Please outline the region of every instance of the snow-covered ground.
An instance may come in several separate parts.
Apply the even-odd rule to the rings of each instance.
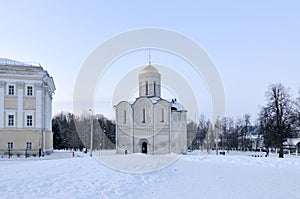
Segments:
[[[231,152],[225,156],[217,156],[213,154],[206,156],[199,156],[198,152],[191,153],[180,157],[172,164],[160,170],[153,172],[138,174],[126,173],[109,168],[100,163],[97,159],[89,157],[89,155],[78,152],[73,159],[70,152],[55,152],[53,155],[42,158],[32,158],[28,159],[16,158],[9,160],[5,158],[0,158],[0,198],[223,198],[300,198],[300,157],[291,156],[287,156],[283,159],[278,159],[274,154],[267,158],[263,157],[252,157],[250,153],[243,153]],[[140,155],[129,155],[130,158],[139,161]]]

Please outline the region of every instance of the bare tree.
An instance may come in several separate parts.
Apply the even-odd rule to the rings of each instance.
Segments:
[[[193,141],[196,136],[197,130],[197,125],[194,121],[190,121],[187,125],[187,140],[188,148],[192,150],[196,148],[193,148]]]
[[[294,118],[294,123],[298,128],[300,125],[300,89],[298,92],[298,97],[296,99],[294,105],[295,103]]]
[[[279,158],[283,158],[283,144],[286,140],[287,136],[288,138],[292,132],[293,105],[290,97],[289,90],[279,83],[280,84],[272,84],[266,93],[267,103],[262,109],[260,113],[260,120],[261,128],[264,133],[265,141],[265,145],[274,145],[280,149],[279,154]]]
[[[214,128],[215,138],[216,148],[215,146],[216,150],[216,154],[218,155],[219,147],[219,141],[220,135],[222,128],[221,130],[222,126],[222,123],[219,117],[218,117],[216,121],[215,122]]]
[[[201,115],[199,121],[199,122],[195,136],[192,142],[192,145],[193,149],[203,149],[204,140],[207,134],[209,126],[209,122],[204,115]]]
[[[207,150],[208,153],[210,153],[210,150],[214,147],[216,142],[215,143],[216,138],[215,140],[215,135],[212,123],[209,120],[208,122],[208,128],[204,141],[204,145],[206,146],[204,146]]]

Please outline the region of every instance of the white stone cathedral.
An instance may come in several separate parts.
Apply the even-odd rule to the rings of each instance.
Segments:
[[[161,75],[156,68],[150,64],[139,73],[139,97],[133,102],[122,101],[115,107],[116,113],[116,149],[118,154],[131,153],[145,153],[159,155],[173,153],[181,154],[187,152],[187,112],[183,107],[176,99],[168,100],[161,98]]]

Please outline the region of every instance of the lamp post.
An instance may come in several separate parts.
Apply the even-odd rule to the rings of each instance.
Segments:
[[[101,143],[101,148],[103,151],[104,147],[104,137],[106,134],[106,128],[104,125],[103,131]]]
[[[215,128],[214,129],[215,133],[216,147],[216,155],[218,155],[218,149],[219,145],[218,147],[219,137],[219,133],[221,126],[221,124],[218,116],[217,119],[215,123]]]
[[[93,143],[93,113],[92,109],[89,109],[90,112],[91,110],[91,132],[90,147],[90,156],[92,157]]]
[[[219,148],[218,144],[219,138],[218,128],[216,131],[216,155],[218,155],[218,146]]]

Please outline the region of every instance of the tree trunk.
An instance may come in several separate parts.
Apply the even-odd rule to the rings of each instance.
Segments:
[[[280,145],[279,158],[284,158],[283,148],[283,144],[282,139]]]
[[[279,156],[279,158],[284,158],[283,149],[283,147],[280,147]]]

